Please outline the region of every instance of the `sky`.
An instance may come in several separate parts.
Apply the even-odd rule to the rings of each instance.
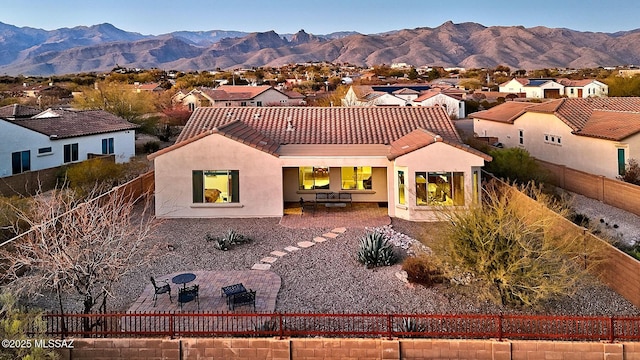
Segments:
[[[0,22],[20,27],[30,27],[48,30],[109,23],[123,30],[148,35],[158,35],[176,31],[233,30],[247,32],[263,32],[273,30],[280,34],[293,33],[303,29],[308,33],[321,35],[341,31],[355,31],[366,34],[421,27],[436,27],[448,21],[456,23],[473,22],[488,26],[511,26],[565,28],[581,31],[604,32],[612,33],[640,28],[640,0],[540,0],[536,1],[472,0],[445,1],[441,0],[297,0],[191,0],[187,1],[159,0],[1,0],[0,5]]]

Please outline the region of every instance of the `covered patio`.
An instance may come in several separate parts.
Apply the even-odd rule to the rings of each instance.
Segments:
[[[343,207],[327,207],[322,204],[315,204],[308,202],[302,207],[300,203],[285,203],[284,210],[284,214],[280,221],[280,225],[290,228],[338,228],[342,227],[353,228],[367,228],[388,225],[392,222],[388,214],[388,210],[385,203],[353,203]]]

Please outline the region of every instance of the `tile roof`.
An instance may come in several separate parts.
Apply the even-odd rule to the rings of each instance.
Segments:
[[[280,145],[274,141],[241,121],[234,121],[223,125],[212,130],[213,133],[217,132],[229,138],[273,155],[277,156],[276,152]]]
[[[250,100],[271,89],[281,92],[269,85],[254,86],[242,85],[222,85],[214,89],[212,88],[200,88],[195,91],[202,93],[214,101],[231,101]]]
[[[488,110],[470,114],[471,117],[487,120],[510,123],[525,112],[531,112],[552,114],[556,116],[572,129],[572,133],[576,135],[594,137],[618,141],[640,132],[640,125],[638,121],[640,117],[640,97],[605,97],[603,98],[569,98],[554,100],[538,104],[509,102],[500,105]],[[520,104],[522,110],[518,111],[517,106],[508,104]]]
[[[582,129],[575,134],[580,135],[606,139],[610,140],[619,141],[637,133],[640,132],[640,112],[617,112],[601,110],[594,110],[590,118]]]
[[[138,128],[139,126],[129,122],[124,119],[102,110],[89,110],[81,111],[61,109],[49,109],[31,118],[21,119],[15,119],[12,123],[48,136],[56,136],[58,139],[129,130]]]
[[[241,121],[278,144],[389,144],[416,129],[422,128],[440,136],[447,140],[460,143],[461,139],[444,109],[440,107],[258,107],[228,107],[222,108],[202,107],[196,109],[178,138],[177,143],[187,140],[201,133],[237,120]]]
[[[388,157],[391,160],[437,142],[443,142],[458,148],[475,154],[483,158],[488,161],[492,160],[491,156],[458,142],[454,143],[444,139],[440,136],[433,133],[427,130],[421,128],[415,130],[391,143],[390,149]]]
[[[0,118],[4,118],[8,119],[29,117],[33,116],[41,112],[41,110],[36,108],[18,104],[14,104],[10,105],[0,107]]]
[[[468,116],[474,118],[512,124],[516,118],[525,113],[527,109],[535,104],[525,102],[509,101],[486,110],[473,113]]]

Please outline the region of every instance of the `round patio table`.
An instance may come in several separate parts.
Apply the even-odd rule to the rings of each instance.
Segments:
[[[174,276],[171,281],[175,284],[183,284],[183,288],[186,288],[186,284],[196,279],[196,275],[192,273],[185,273]]]

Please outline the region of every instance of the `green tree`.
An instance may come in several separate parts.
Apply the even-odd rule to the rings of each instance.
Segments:
[[[149,92],[142,92],[138,93],[127,87],[121,84],[100,82],[96,84],[94,88],[84,90],[82,95],[75,97],[72,103],[74,107],[81,109],[101,109],[132,122],[140,122],[143,115],[154,111],[154,95]]]
[[[557,231],[559,222],[564,220],[546,208],[563,209],[534,186],[529,186],[526,191],[535,195],[536,201],[526,200],[526,196],[513,187],[504,186],[489,186],[486,190],[482,205],[473,207],[467,211],[450,213],[448,219],[448,263],[457,265],[465,272],[472,273],[479,282],[479,295],[483,296],[503,305],[518,307],[534,307],[555,296],[569,296],[577,289],[579,280],[588,272],[584,265],[584,259],[596,253],[597,249],[588,247],[582,236],[574,236],[564,231]]]

